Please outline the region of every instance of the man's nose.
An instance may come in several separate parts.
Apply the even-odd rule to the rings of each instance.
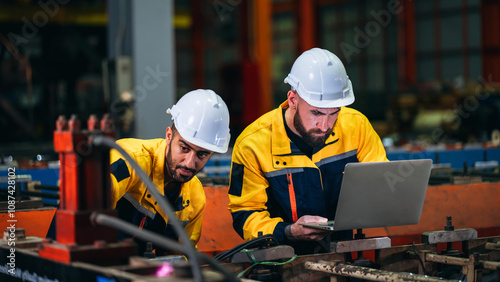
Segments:
[[[196,167],[196,153],[195,151],[191,151],[186,155],[185,162],[186,167],[191,169],[195,169]]]
[[[328,118],[324,116],[325,117],[321,117],[318,122],[317,126],[322,132],[326,132],[327,131],[329,127],[328,122]]]

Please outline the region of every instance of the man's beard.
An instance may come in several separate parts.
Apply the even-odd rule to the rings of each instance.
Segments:
[[[169,146],[169,148],[166,159],[167,164],[166,164],[171,176],[173,180],[180,183],[184,183],[187,182],[193,178],[197,173],[197,171],[188,168],[184,166],[178,165],[177,164],[174,168],[174,163],[171,152],[171,146]],[[185,176],[177,172],[177,168],[178,169],[180,168],[191,171],[193,175],[189,176]]]
[[[328,129],[326,133],[322,136],[315,136],[314,134],[320,133],[324,132],[319,129],[312,129],[308,131],[306,131],[299,113],[299,109],[297,107],[297,110],[294,116],[294,120],[293,123],[295,128],[299,134],[308,145],[314,148],[320,147],[324,145],[329,136],[332,134],[333,128]]]

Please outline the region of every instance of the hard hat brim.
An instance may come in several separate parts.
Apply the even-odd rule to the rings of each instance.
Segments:
[[[199,147],[203,148],[203,149],[217,153],[221,153],[222,154],[227,152],[228,148],[229,142],[226,142],[222,147],[214,145],[199,139],[191,137],[187,134],[185,134],[186,136],[187,137],[183,136],[182,131],[178,130],[179,133],[182,138],[188,142]],[[229,140],[230,139],[230,135],[228,132],[227,140]]]
[[[313,100],[309,98],[304,95],[300,95],[300,93],[298,93],[300,97],[310,105],[314,107],[321,108],[336,108],[346,106],[348,106],[354,103],[355,99],[354,93],[350,89],[349,93],[346,98],[337,99],[332,101],[320,100]]]

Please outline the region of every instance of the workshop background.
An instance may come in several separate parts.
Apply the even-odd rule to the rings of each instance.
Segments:
[[[34,192],[51,211],[27,235],[45,236],[59,198],[46,196],[58,192],[58,155],[54,152],[53,135],[58,117],[76,115],[84,127],[91,114],[101,118],[108,112],[114,121],[116,137],[161,138],[171,121],[165,110],[188,91],[199,88],[210,88],[223,97],[230,109],[232,142],[245,127],[262,114],[276,107],[285,100],[289,86],[283,82],[294,61],[303,51],[316,47],[328,49],[341,59],[353,84],[356,100],[352,107],[367,115],[386,147],[389,159],[431,158],[436,168],[448,169],[448,174],[431,178],[431,185],[449,185],[434,189],[422,216],[424,227],[393,229],[392,236],[410,234],[419,240],[419,232],[440,229],[450,211],[461,210],[466,204],[456,199],[469,199],[467,212],[452,215],[460,222],[455,226],[477,228],[481,236],[500,235],[500,222],[494,208],[499,206],[498,168],[500,133],[500,1],[490,0],[272,0],[247,1],[239,0],[180,1],[98,0],[0,0],[0,169],[7,176],[7,168],[14,166],[31,181],[37,181],[41,192]],[[229,222],[224,226],[209,217],[227,211],[227,178],[230,162],[230,153],[223,155],[215,155],[200,176],[206,187],[224,187],[207,191],[209,230],[205,229],[200,248],[204,251],[222,251],[242,241],[238,238],[212,240],[224,227],[232,230],[229,213],[221,217]],[[470,183],[478,183],[481,193],[467,188]],[[473,197],[483,193],[491,196],[472,202]],[[455,201],[448,201],[453,193]]]
[[[332,51],[343,61],[354,87],[357,101],[351,106],[361,111],[371,120],[380,136],[396,146],[411,144],[424,140],[428,145],[459,142],[463,145],[490,141],[492,132],[500,127],[499,103],[497,92],[500,75],[499,2],[486,0],[392,1],[175,1],[161,6],[172,6],[167,14],[162,14],[133,1],[56,1],[2,0],[0,4],[0,96],[1,153],[5,156],[30,157],[51,152],[52,133],[57,116],[75,114],[84,121],[92,114],[111,113],[117,122],[118,137],[161,137],[167,120],[164,110],[179,97],[192,89],[205,88],[213,89],[224,98],[230,110],[232,131],[234,137],[255,118],[284,101],[288,87],[283,81],[296,57],[306,50],[316,46]],[[148,122],[137,121],[153,108],[140,104],[160,104],[161,111],[150,113]],[[147,35],[148,23],[142,17],[141,8],[153,26],[163,25]],[[159,71],[158,81],[147,81],[148,70]],[[144,83],[150,86],[160,85],[164,94],[145,89]],[[431,135],[434,128],[441,128],[444,132],[435,138]],[[171,68],[167,76],[161,75]]]

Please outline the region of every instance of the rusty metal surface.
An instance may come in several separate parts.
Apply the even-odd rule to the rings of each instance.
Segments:
[[[293,261],[287,264],[280,266],[278,269],[282,277],[282,281],[293,282],[306,281],[311,282],[330,281],[330,275],[326,273],[318,272],[309,270],[305,268],[305,261],[330,261],[345,262],[345,254],[336,254],[330,253],[328,254],[318,254],[299,256]]]
[[[465,266],[469,264],[469,259],[465,258],[456,257],[441,255],[429,253],[425,257],[426,261],[439,263],[451,265]]]
[[[480,260],[472,255],[468,258],[453,257],[449,256],[439,255],[430,253],[425,256],[426,261],[440,263],[449,265],[466,266],[478,266],[479,268],[483,268],[487,269],[494,270],[500,269],[500,262]]]
[[[480,261],[480,262],[485,269],[496,270],[500,270],[500,262],[486,261]]]
[[[97,241],[94,244],[82,245],[61,244],[56,242],[45,242],[38,246],[38,252],[41,257],[51,260],[67,263],[79,261],[84,262],[88,262],[97,265],[127,264],[129,255],[137,253],[137,247],[132,241],[126,241],[115,243],[107,243],[104,241]]]
[[[16,267],[15,272],[19,281],[23,280],[28,281],[70,281],[75,282],[100,281],[104,278],[114,281],[156,282],[163,281],[193,281],[193,278],[177,277],[175,273],[165,277],[158,276],[157,273],[162,262],[144,260],[142,265],[136,265],[126,262],[123,264],[106,266],[96,264],[95,261],[85,262],[78,261],[74,262],[64,263],[40,257],[35,249],[17,249],[15,253],[16,255]],[[209,268],[202,268],[203,281],[211,282],[220,281],[226,281],[222,275],[213,271]],[[7,256],[10,247],[0,244],[0,264],[4,265],[9,261]],[[14,280],[10,274],[0,271],[0,281],[10,281]],[[122,256],[126,260],[129,256]],[[107,259],[102,256],[101,260]]]
[[[67,263],[75,261],[89,261],[107,263],[113,263],[113,261],[122,261],[124,258],[137,253],[137,246],[126,243],[117,243],[117,230],[97,226],[91,223],[90,218],[92,212],[102,212],[108,214],[117,214],[111,207],[111,186],[109,158],[109,148],[97,147],[92,144],[91,139],[95,136],[115,137],[110,125],[110,121],[107,115],[103,116],[99,128],[95,117],[91,116],[88,121],[88,130],[80,130],[80,121],[73,115],[70,120],[66,120],[64,116],[60,116],[56,123],[56,129],[54,133],[54,150],[59,154],[60,164],[60,206],[56,214],[56,235],[57,243],[44,242],[38,249],[38,254],[44,258]]]
[[[0,242],[0,246],[9,248],[13,246],[17,249],[22,249],[35,248],[44,240],[38,237],[32,236],[25,236],[25,230],[21,228],[16,228],[14,232],[9,229],[4,230],[3,238]]]
[[[409,273],[385,271],[386,270],[379,270],[365,267],[342,264],[334,265],[326,263],[310,262],[306,262],[305,265],[306,269],[324,272],[344,276],[355,278],[364,279],[372,281],[389,281],[398,282],[419,281],[440,282],[444,281],[441,278]],[[447,280],[450,281],[459,281],[457,280]]]
[[[436,253],[437,249],[436,245],[422,244],[414,244],[416,245],[398,246],[379,250],[375,262],[379,265],[381,270],[411,272],[423,274],[423,269],[422,269],[418,259],[422,254],[429,253]],[[421,258],[424,263],[424,267],[430,274],[435,270],[434,264],[427,262]]]
[[[260,249],[252,249],[248,251],[255,257],[255,261],[249,256],[248,252],[242,251],[234,255],[231,260],[232,263],[252,263],[256,261],[258,262],[267,261],[271,261],[281,259],[289,259],[294,256],[295,252],[291,246],[282,245],[273,247]]]
[[[388,237],[381,237],[379,238],[371,238],[355,240],[347,241],[343,241],[335,242],[331,243],[331,249],[330,247],[331,252],[336,253],[341,253],[362,251],[389,248],[391,247],[391,239]]]
[[[485,244],[485,249],[488,250],[500,250],[500,243],[498,242],[496,243],[489,243]]]
[[[489,237],[479,238],[475,240],[468,241],[469,254],[470,253],[488,253],[489,257],[489,260],[500,260],[500,251],[489,250],[485,248],[490,244],[500,244],[500,236],[491,236],[493,237]]]
[[[438,231],[424,232],[422,235],[422,242],[431,244],[440,243],[454,242],[465,241],[479,238],[476,230],[472,228],[465,228],[463,229],[458,229],[451,231]]]

